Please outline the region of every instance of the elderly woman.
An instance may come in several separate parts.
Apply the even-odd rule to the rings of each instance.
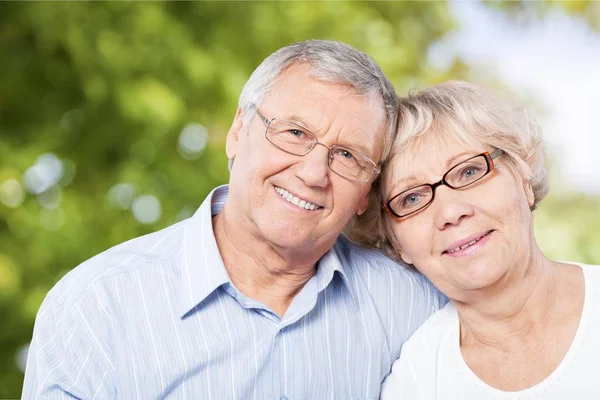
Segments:
[[[448,82],[410,95],[401,101],[398,137],[374,195],[380,201],[348,232],[350,237],[383,250],[391,256],[413,266],[430,279],[450,300],[447,306],[431,317],[407,342],[382,388],[382,399],[600,399],[600,373],[598,367],[600,351],[600,268],[573,262],[556,262],[545,257],[535,240],[531,213],[547,193],[543,143],[538,126],[524,109],[503,102],[477,86],[463,82]]]

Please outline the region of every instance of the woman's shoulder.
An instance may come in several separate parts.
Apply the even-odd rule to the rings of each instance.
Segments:
[[[568,264],[578,266],[583,272],[584,279],[586,288],[596,288],[594,291],[600,290],[600,265],[585,264],[577,262],[561,262],[564,264]]]
[[[595,279],[600,279],[600,265],[585,264],[581,263],[571,262],[569,263],[572,264],[577,265],[582,268],[586,277],[586,279],[589,277]]]

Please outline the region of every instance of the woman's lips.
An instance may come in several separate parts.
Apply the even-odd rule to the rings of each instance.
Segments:
[[[489,231],[483,234],[476,234],[457,242],[447,249],[443,251],[442,255],[446,255],[454,257],[466,256],[471,255],[478,251],[482,247],[486,244],[489,239],[491,234],[494,231]]]

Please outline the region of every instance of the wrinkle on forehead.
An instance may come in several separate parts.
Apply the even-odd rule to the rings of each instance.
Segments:
[[[383,131],[385,127],[386,116],[382,100],[375,94],[361,94],[350,85],[331,82],[317,81],[333,89],[325,91],[311,88],[316,79],[309,76],[295,76],[283,77],[273,89],[265,98],[264,104],[269,104],[270,112],[276,113],[265,117],[291,121],[307,129],[329,145],[337,144],[363,153],[377,162],[381,155],[383,139]],[[358,113],[356,110],[361,101],[363,105]],[[378,113],[374,113],[376,106],[380,106]],[[304,89],[302,83],[307,83]]]

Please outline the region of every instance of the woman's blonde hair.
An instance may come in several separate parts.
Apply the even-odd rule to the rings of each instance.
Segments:
[[[398,131],[389,156],[382,167],[382,173],[374,183],[370,195],[368,209],[361,215],[353,218],[344,232],[347,237],[366,246],[378,248],[394,259],[400,260],[398,250],[391,240],[393,236],[391,218],[386,216],[383,207],[386,198],[394,163],[398,156],[408,151],[417,151],[430,144],[432,137],[438,143],[442,143],[444,139],[452,138],[468,144],[475,143],[504,151],[504,160],[515,175],[530,182],[534,196],[533,211],[549,191],[546,173],[544,144],[539,125],[524,107],[515,105],[496,96],[482,87],[464,81],[449,81],[418,91],[411,92],[406,98],[399,99]]]

